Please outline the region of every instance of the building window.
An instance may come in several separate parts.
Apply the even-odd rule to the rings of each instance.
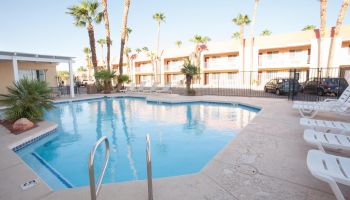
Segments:
[[[267,58],[268,60],[272,60],[278,55],[278,51],[274,51],[272,52],[267,52]]]
[[[19,69],[19,78],[21,79],[25,78],[33,80],[45,81],[46,79],[46,77],[45,70],[39,70],[31,69],[27,70]]]

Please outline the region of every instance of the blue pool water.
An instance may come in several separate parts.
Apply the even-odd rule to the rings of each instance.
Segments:
[[[61,188],[85,186],[89,184],[88,171],[88,155],[95,142],[102,136],[106,135],[110,142],[111,152],[108,166],[103,183],[119,182],[135,180],[141,180],[146,178],[145,143],[145,137],[148,132],[151,138],[153,177],[157,178],[181,175],[198,172],[255,116],[258,110],[253,108],[229,104],[209,103],[202,102],[198,103],[183,103],[179,104],[157,103],[148,102],[141,98],[103,98],[93,100],[56,104],[56,108],[45,114],[45,118],[58,124],[56,132],[16,152],[50,187],[56,190]],[[97,149],[95,161],[97,170],[102,166],[104,155],[104,148]]]

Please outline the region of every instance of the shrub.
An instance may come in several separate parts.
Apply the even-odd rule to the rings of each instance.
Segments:
[[[105,93],[109,93],[111,89],[111,80],[116,76],[115,73],[115,72],[107,70],[101,70],[97,72],[95,72],[95,77],[97,81],[103,85],[105,92]]]
[[[54,108],[53,102],[50,96],[51,90],[48,86],[46,82],[34,80],[30,80],[25,78],[13,84],[13,86],[7,87],[8,94],[0,94],[0,103],[8,107],[5,111],[5,119],[13,121],[22,118],[26,118],[32,121],[38,121],[43,119],[44,111],[49,110]]]

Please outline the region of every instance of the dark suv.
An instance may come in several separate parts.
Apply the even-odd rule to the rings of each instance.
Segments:
[[[300,85],[296,79],[280,78],[276,78],[271,80],[264,86],[264,91],[266,92],[270,92],[274,93],[278,95],[289,93],[290,91],[294,91],[294,94],[297,94],[299,90],[300,86]]]
[[[343,78],[311,78],[303,84],[301,88],[302,93],[316,94],[320,96],[322,96],[328,94],[334,95],[339,97],[348,86],[349,85],[347,81]]]

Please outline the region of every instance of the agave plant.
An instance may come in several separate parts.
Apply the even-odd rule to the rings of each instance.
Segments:
[[[111,80],[116,76],[115,73],[115,72],[107,70],[101,70],[95,73],[95,75],[96,80],[98,80],[104,87],[104,91],[105,93],[109,93],[111,89]]]
[[[8,120],[14,121],[21,118],[26,118],[32,121],[38,121],[43,119],[44,111],[49,110],[54,108],[53,102],[50,96],[51,90],[48,86],[46,82],[35,80],[30,80],[25,78],[18,81],[12,86],[7,87],[8,94],[0,94],[0,103],[8,107],[5,112],[5,118]]]

